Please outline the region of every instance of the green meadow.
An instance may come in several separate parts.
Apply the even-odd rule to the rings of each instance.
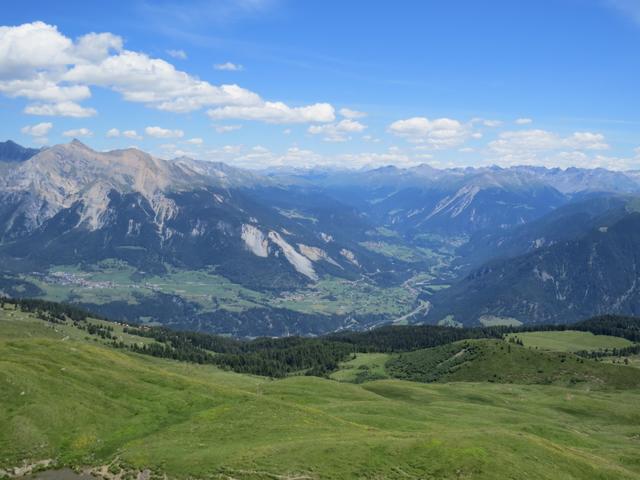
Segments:
[[[83,467],[109,465],[112,472],[147,469],[170,478],[245,479],[601,479],[640,479],[640,389],[621,382],[587,388],[493,382],[471,373],[450,376],[451,382],[429,384],[393,379],[348,383],[354,371],[383,372],[388,355],[361,355],[342,365],[343,381],[303,376],[275,380],[223,371],[217,368],[143,356],[110,347],[107,343],[67,331],[75,327],[48,324],[16,310],[0,310],[0,469],[51,458],[57,466]],[[530,354],[551,355],[513,346],[526,361]],[[507,350],[502,357],[486,361],[476,371],[490,371],[486,362],[505,362]],[[623,366],[602,364],[589,370],[599,375],[599,367],[624,370]],[[507,342],[493,341],[498,349]]]
[[[628,347],[633,343],[623,338],[604,335],[595,335],[590,332],[575,331],[567,330],[568,331],[528,332],[507,335],[507,338],[516,337],[520,339],[524,346],[544,350],[563,352],[569,352],[599,350]]]

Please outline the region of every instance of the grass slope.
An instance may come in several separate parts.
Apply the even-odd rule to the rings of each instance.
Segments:
[[[244,479],[302,478],[473,479],[640,479],[638,448],[640,391],[586,391],[548,386],[502,385],[486,383],[424,384],[387,380],[355,385],[309,377],[293,377],[278,381],[224,372],[212,367],[185,364],[113,350],[103,344],[68,335],[20,313],[0,311],[0,468],[51,457],[66,465],[101,465],[116,458],[134,468],[148,467],[177,478]]]
[[[517,337],[523,342],[524,346],[545,350],[561,352],[568,352],[602,350],[627,347],[633,345],[632,342],[623,338],[604,335],[595,335],[589,332],[566,330],[568,331],[530,332],[526,332],[508,335],[507,338],[512,337]]]
[[[366,381],[378,380],[388,378],[385,367],[386,362],[392,357],[388,354],[380,353],[359,353],[356,357],[346,362],[342,362],[339,366],[339,370],[333,372],[330,376],[332,379],[343,382],[358,383],[362,383]]]
[[[640,370],[629,367],[614,365],[581,358],[569,353],[545,352],[524,347],[500,340],[467,340],[432,348],[401,354],[388,362],[386,366],[390,375],[396,378],[423,382],[482,381],[505,383],[536,384],[552,384],[568,386],[580,385],[584,388],[640,388]]]

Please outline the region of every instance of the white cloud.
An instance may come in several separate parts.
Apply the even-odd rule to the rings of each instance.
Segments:
[[[235,154],[240,153],[243,147],[242,145],[224,145],[226,146],[222,147],[222,151],[227,154]]]
[[[86,128],[80,128],[78,129],[74,129],[68,130],[63,133],[64,136],[69,137],[79,138],[84,137],[89,137],[93,136],[93,132],[90,130]]]
[[[113,128],[108,130],[106,134],[107,138],[116,138],[122,136],[129,139],[138,140],[142,140],[143,137],[137,134],[136,130],[126,130],[121,132],[118,128]]]
[[[469,127],[456,120],[447,118],[441,118],[430,120],[424,117],[414,117],[408,119],[395,121],[389,127],[389,131],[398,136],[405,138],[409,141],[415,143],[422,143],[436,149],[443,149],[455,147],[465,142],[470,137],[471,132]]]
[[[469,122],[472,124],[480,124],[487,127],[492,128],[498,127],[502,125],[503,121],[497,120],[487,119],[476,117]]]
[[[89,86],[73,82],[63,83],[62,78],[69,65],[98,61],[112,50],[118,50],[122,48],[121,38],[108,33],[99,34],[93,33],[80,37],[74,42],[57,31],[56,27],[40,22],[35,22],[13,27],[0,27],[0,92],[9,97],[21,97],[44,103],[27,106],[24,112],[37,115],[92,116],[95,111],[81,107],[76,102],[91,97]]]
[[[163,110],[182,113],[196,110],[209,105],[250,105],[258,103],[260,99],[258,95],[236,85],[215,86],[177,70],[174,66],[163,60],[150,58],[146,54],[128,51],[124,51],[117,55],[111,56],[99,63],[76,65],[63,76],[64,80],[110,88],[122,94],[125,100],[142,103]]]
[[[222,134],[222,133],[226,133],[238,130],[242,128],[242,126],[240,125],[214,125],[214,128],[216,132]]]
[[[205,142],[204,141],[202,138],[196,137],[188,140],[186,140],[187,145],[188,144],[195,145],[201,145]]]
[[[3,79],[0,76],[0,92],[10,97],[26,97],[28,100],[57,103],[83,101],[91,96],[91,90],[85,85],[60,85],[44,72],[37,72],[29,78],[11,78]]]
[[[351,119],[364,118],[367,114],[364,112],[358,111],[347,108],[343,108],[339,110],[340,115],[346,118]]]
[[[126,130],[122,132],[122,135],[127,138],[135,140],[142,140],[142,136],[138,134],[136,130]]]
[[[221,71],[240,71],[244,69],[244,67],[243,66],[239,64],[235,64],[231,62],[224,62],[226,63],[216,64],[214,65],[214,69]]]
[[[53,123],[48,122],[41,123],[29,126],[25,126],[21,128],[21,133],[35,137],[42,137],[46,136],[53,127]]]
[[[432,159],[428,154],[411,157],[396,148],[390,148],[388,152],[380,153],[365,152],[352,154],[322,155],[314,151],[296,146],[291,146],[283,152],[275,152],[260,145],[247,148],[242,145],[228,145],[222,148],[204,151],[200,153],[199,158],[208,159],[216,161],[224,161],[245,168],[259,169],[270,167],[283,167],[310,168],[316,166],[325,166],[343,168],[377,167],[392,164],[403,166],[408,166],[420,164],[426,159]]]
[[[520,125],[527,125],[532,123],[534,121],[530,118],[519,118],[515,120],[515,124]]]
[[[278,124],[293,123],[332,122],[335,118],[335,111],[332,105],[325,103],[318,103],[313,105],[301,107],[290,107],[281,102],[262,102],[261,104],[252,106],[229,106],[208,110],[208,115],[215,120],[231,119],[254,120]]]
[[[56,27],[42,22],[35,22],[13,27],[0,27],[0,93],[10,97],[20,97],[37,103],[26,106],[25,112],[40,115],[59,115],[81,117],[95,115],[95,110],[83,107],[78,103],[91,97],[91,87],[102,87],[118,92],[127,101],[141,103],[149,107],[172,112],[189,112],[208,107],[253,107],[264,114],[249,113],[245,115],[273,122],[284,115],[299,121],[315,121],[315,115],[306,114],[318,111],[318,104],[302,107],[292,108],[278,102],[268,102],[255,93],[234,84],[217,86],[177,69],[167,61],[151,57],[144,53],[124,50],[122,38],[110,33],[91,33],[73,40],[60,33]],[[224,116],[234,114],[223,109],[218,113]],[[273,113],[274,109],[280,111],[278,116]]]
[[[610,148],[602,134],[587,132],[576,132],[569,136],[563,137],[557,134],[547,131],[538,129],[533,130],[513,131],[502,132],[497,139],[489,143],[489,147],[495,152],[509,154],[516,152],[527,153],[539,151],[564,149],[587,150],[604,150]]]
[[[359,133],[365,130],[368,127],[357,121],[349,119],[344,119],[337,123],[321,125],[313,125],[308,128],[308,132],[314,135],[324,135],[324,140],[331,142],[342,142],[350,139],[349,133]]]
[[[502,121],[496,120],[484,120],[483,123],[483,125],[487,127],[494,128],[502,125]]]
[[[508,165],[523,164],[534,164],[552,166],[584,165],[590,166],[595,157],[591,157],[588,153],[610,148],[602,134],[589,132],[576,132],[565,137],[549,131],[538,129],[527,130],[502,132],[497,139],[488,144],[489,151],[499,157],[500,163]]]
[[[59,102],[61,103],[47,104],[35,104],[27,105],[24,110],[24,113],[33,115],[46,116],[62,116],[78,118],[84,118],[93,116],[97,113],[95,109],[83,107],[75,102]]]
[[[170,50],[166,50],[166,52],[170,57],[182,60],[186,60],[188,57],[185,51],[180,49],[168,49]]]
[[[181,138],[184,136],[184,132],[180,129],[172,130],[156,126],[150,126],[145,128],[145,134],[151,137],[158,138]]]
[[[0,27],[0,75],[3,79],[10,78],[23,78],[29,76],[32,72],[52,68],[57,68],[76,61],[73,52],[73,42],[59,33],[56,27],[48,25],[42,22],[33,22],[14,27]]]
[[[599,150],[606,150],[611,147],[606,143],[604,135],[598,133],[586,132],[576,132],[564,140],[565,144],[570,147],[578,149]]]

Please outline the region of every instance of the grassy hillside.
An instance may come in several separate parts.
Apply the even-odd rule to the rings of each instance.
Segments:
[[[521,340],[524,346],[545,350],[561,352],[570,352],[600,350],[629,347],[634,344],[632,342],[623,338],[604,335],[595,335],[589,332],[566,330],[568,331],[528,332],[507,335],[507,338],[517,338]]]
[[[380,353],[359,353],[355,358],[339,364],[339,369],[331,374],[330,378],[342,382],[361,383],[368,381],[383,379],[388,377],[386,373],[385,364],[392,357],[388,354]]]
[[[400,354],[387,363],[387,371],[393,377],[421,382],[484,381],[500,383],[574,385],[589,389],[602,387],[617,388],[640,388],[640,371],[631,367],[615,365],[582,358],[568,353],[547,352],[535,350],[500,340],[466,340],[438,347]]]
[[[54,459],[60,465],[103,465],[117,459],[110,470],[150,468],[171,477],[220,479],[349,478],[516,479],[638,479],[639,390],[595,391],[546,386],[481,383],[423,384],[388,379],[357,385],[304,376],[273,380],[221,371],[213,366],[186,364],[112,349],[98,339],[69,334],[21,312],[0,310],[0,469],[45,459]],[[382,359],[360,357],[364,365]]]

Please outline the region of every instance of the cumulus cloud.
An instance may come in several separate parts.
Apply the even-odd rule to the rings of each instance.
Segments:
[[[609,148],[602,134],[589,132],[576,132],[568,136],[564,137],[549,131],[538,129],[533,130],[513,131],[502,132],[499,136],[497,140],[490,142],[489,147],[497,152],[528,151],[539,151],[569,148],[580,150],[604,150]]]
[[[336,123],[321,125],[313,125],[308,128],[308,133],[315,135],[323,135],[325,141],[334,142],[343,142],[352,138],[348,135],[354,133],[359,133],[365,130],[366,126],[357,121],[349,119],[345,119]]]
[[[255,104],[260,100],[258,95],[236,85],[223,85],[218,87],[177,70],[174,66],[163,60],[150,58],[146,54],[128,51],[124,51],[116,55],[110,56],[98,63],[76,65],[65,74],[63,78],[68,81],[99,86],[112,89],[122,94],[125,100],[142,103],[163,110],[181,113],[190,112],[209,105],[222,105],[226,104],[243,105]]]
[[[173,130],[160,127],[156,126],[149,126],[145,128],[145,134],[151,137],[158,138],[181,138],[184,136],[184,132],[182,130],[178,129]]]
[[[186,140],[187,145],[188,144],[195,145],[201,145],[205,142],[204,141],[202,138],[196,137]]]
[[[492,128],[498,127],[502,125],[503,122],[499,120],[488,119],[476,117],[472,119],[470,123],[473,124],[480,124],[487,127]]]
[[[93,116],[97,113],[95,109],[84,107],[74,102],[58,102],[60,103],[46,104],[35,104],[27,105],[24,110],[24,113],[33,115],[46,116],[62,116],[78,118],[84,118]]]
[[[166,50],[166,52],[170,57],[182,60],[186,60],[188,58],[186,53],[184,50],[178,49],[168,49],[170,50]]]
[[[134,130],[126,130],[121,132],[118,128],[113,128],[108,130],[106,134],[106,138],[116,138],[121,136],[129,139],[136,140],[142,140],[143,137]],[[154,127],[157,128],[159,127]]]
[[[145,53],[126,50],[121,37],[108,33],[91,33],[72,40],[64,35],[54,26],[41,22],[35,22],[11,27],[0,27],[0,93],[10,97],[21,97],[33,102],[24,109],[28,114],[82,117],[95,115],[96,111],[78,104],[91,97],[91,88],[100,87],[119,92],[126,101],[141,103],[152,108],[179,113],[214,107],[222,107],[218,114],[225,118],[234,115],[234,109],[241,108],[239,114],[275,122],[287,117],[296,122],[326,121],[326,109],[315,105],[293,108],[278,102],[266,102],[258,94],[234,84],[217,86],[177,69],[167,61],[151,57]],[[254,108],[246,113],[242,108]]]
[[[367,114],[364,112],[359,111],[350,109],[348,108],[343,108],[339,110],[339,114],[344,117],[350,119],[356,119],[365,117]]]
[[[530,118],[519,118],[515,120],[515,124],[520,125],[527,125],[532,123],[534,121]]]
[[[586,152],[602,151],[609,148],[604,136],[598,133],[588,132],[575,132],[567,137],[549,131],[538,129],[514,131],[502,132],[497,139],[489,143],[488,147],[491,152],[499,157],[502,163],[511,164],[523,164],[528,163],[548,165],[584,165],[591,158]]]
[[[301,107],[290,107],[281,102],[262,102],[258,105],[246,106],[229,106],[207,110],[211,119],[220,120],[233,119],[262,121],[268,123],[280,124],[291,123],[316,123],[330,122],[335,119],[335,110],[332,105],[325,103],[318,103],[313,105]]]
[[[122,132],[122,135],[127,138],[134,140],[142,140],[143,137],[136,132],[136,130],[126,130]]]
[[[348,168],[377,167],[392,164],[403,166],[410,166],[422,163],[427,156],[410,156],[396,148],[391,148],[386,152],[366,152],[346,154],[323,155],[315,151],[297,146],[292,146],[281,152],[276,152],[260,145],[249,147],[241,145],[228,145],[222,148],[200,152],[199,158],[221,161],[221,160],[244,168],[261,169],[272,167],[284,167],[309,168],[317,166]]]
[[[395,121],[389,127],[389,131],[393,134],[404,138],[413,143],[419,143],[427,145],[434,149],[444,149],[458,146],[465,142],[472,134],[469,127],[456,120],[447,118],[440,118],[432,120],[425,117],[415,117],[407,119]]]
[[[244,69],[244,67],[243,66],[239,64],[235,64],[231,62],[224,62],[226,63],[214,64],[214,69],[221,71],[240,71]]]
[[[24,97],[30,100],[55,103],[75,102],[87,99],[91,96],[91,90],[85,85],[60,85],[53,80],[45,72],[38,72],[29,78],[16,78],[2,79],[0,76],[0,91],[10,97]]]
[[[216,132],[221,134],[230,132],[241,129],[243,127],[240,125],[214,125],[214,128]]]
[[[25,126],[21,128],[21,133],[35,137],[42,137],[46,136],[53,127],[53,124],[49,122],[40,123],[33,125],[29,126]]]
[[[93,132],[90,130],[86,128],[81,128],[77,129],[73,129],[63,132],[63,135],[67,137],[81,138],[82,137],[89,137],[93,136]]]

